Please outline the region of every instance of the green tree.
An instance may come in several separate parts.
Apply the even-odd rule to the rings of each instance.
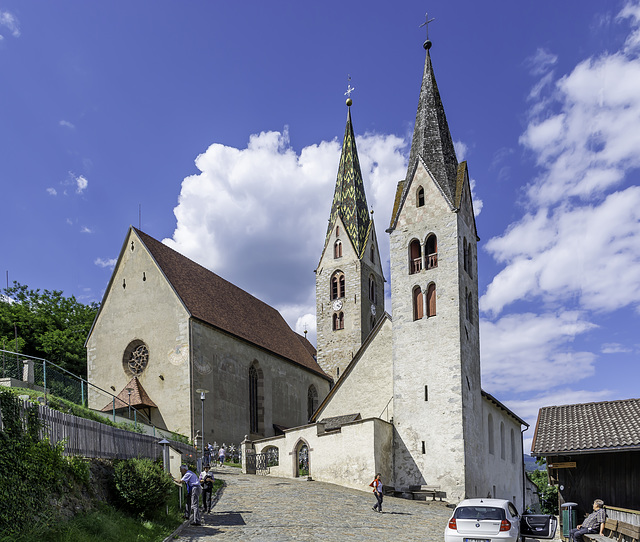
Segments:
[[[547,470],[536,470],[528,473],[529,478],[535,483],[538,489],[542,511],[545,514],[558,514],[558,487],[554,485],[549,485]]]
[[[86,352],[84,343],[98,310],[98,304],[94,302],[88,305],[78,302],[74,296],[64,297],[62,291],[31,289],[14,281],[13,286],[3,290],[0,299],[0,343],[7,350],[15,351],[16,345],[15,332],[18,336],[17,345],[19,353],[47,359],[61,366],[76,375],[86,377]]]

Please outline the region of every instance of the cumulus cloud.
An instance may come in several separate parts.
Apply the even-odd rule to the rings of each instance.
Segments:
[[[555,385],[567,384],[592,375],[595,369],[596,357],[592,352],[574,351],[571,347],[571,342],[578,336],[597,327],[585,319],[581,313],[574,311],[562,311],[557,313],[536,314],[530,313],[507,315],[494,322],[482,320],[480,324],[481,340],[482,375],[483,387],[489,391],[498,389],[501,393],[508,392],[529,392],[549,389],[550,382]]]
[[[80,176],[75,177],[76,187],[76,192],[77,194],[81,194],[85,191],[88,186],[88,181],[84,176],[80,175]]]
[[[197,174],[183,180],[178,206],[174,209],[177,225],[172,237],[163,242],[279,309],[291,327],[302,333],[305,323],[310,333],[315,331],[311,323],[315,313],[315,280],[313,272],[321,256],[338,167],[341,142],[334,140],[305,147],[298,153],[289,146],[288,133],[284,132],[264,132],[252,135],[246,148],[240,149],[214,143],[196,159]],[[374,216],[383,262],[388,262],[388,246],[383,234],[390,216],[395,184],[392,180],[403,179],[406,170],[405,141],[395,136],[367,134],[356,139],[369,207],[376,209]],[[261,281],[255,281],[256,273],[260,273]]]
[[[47,193],[52,196],[56,196],[57,194],[57,192],[55,188],[50,187],[46,189]]]
[[[640,161],[640,95],[640,59],[627,40],[624,50],[587,59],[549,86],[551,90],[531,106],[529,124],[519,141],[535,158],[539,173],[527,187],[525,204],[528,210],[522,219],[512,224],[504,234],[488,241],[486,248],[504,268],[496,275],[480,301],[481,308],[495,317],[506,307],[517,301],[541,300],[547,304],[559,300],[576,302],[578,308],[602,311],[612,311],[629,305],[640,309],[640,275],[635,271],[640,263],[640,189],[637,178]],[[630,39],[637,35],[640,22],[640,3],[630,1],[617,18],[631,22]],[[538,51],[536,66],[551,66],[555,64],[554,56]],[[549,70],[533,70],[546,77]]]
[[[117,259],[116,258],[106,259],[101,258],[97,258],[94,262],[94,264],[100,267],[105,268],[113,269],[114,268],[116,263],[117,263]]]
[[[17,19],[14,15],[7,11],[0,11],[0,28],[5,27],[13,37],[19,37],[20,35],[19,23]],[[0,40],[5,38],[1,35],[0,35]]]

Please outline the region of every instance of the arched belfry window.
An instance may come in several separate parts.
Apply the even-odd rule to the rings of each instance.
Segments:
[[[422,270],[422,252],[420,243],[417,239],[413,239],[409,246],[409,274],[414,274]]]
[[[430,269],[434,268],[438,266],[437,243],[437,238],[435,234],[430,234],[427,238],[425,246],[425,250],[426,268]]]
[[[340,271],[336,271],[331,278],[331,298],[332,300],[341,298],[345,296],[345,278],[344,274]]]
[[[420,207],[424,206],[425,203],[424,188],[420,186],[417,191],[417,195],[416,206]]]
[[[376,301],[376,282],[375,278],[372,274],[369,278],[369,300],[373,303],[377,302]]]
[[[333,317],[333,329],[334,331],[344,329],[344,315],[343,311],[338,313],[334,313],[332,319]]]
[[[436,315],[436,287],[434,283],[430,283],[427,289],[427,317],[431,317]]]
[[[341,227],[337,226],[336,225],[335,232],[336,237],[338,237],[340,234],[340,228]]]
[[[308,389],[307,404],[307,408],[308,420],[310,420],[318,405],[318,394],[315,385],[310,385]]]
[[[253,434],[263,434],[263,391],[262,372],[255,362],[249,369],[249,404],[250,432]]]
[[[342,256],[342,243],[339,239],[335,241],[334,248],[334,259],[341,258]]]
[[[423,305],[424,307],[423,294],[421,288],[417,285],[413,290],[413,295],[412,293],[413,301],[413,317],[414,321],[417,320],[422,319],[423,315]]]

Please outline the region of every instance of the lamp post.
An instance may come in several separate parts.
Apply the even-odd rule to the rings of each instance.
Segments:
[[[126,390],[128,393],[128,417],[130,420],[131,416],[131,393],[132,395],[133,388],[126,388]]]
[[[204,467],[204,409],[205,395],[210,391],[205,389],[200,388],[195,390],[198,393],[200,393],[201,405],[201,447],[202,445],[201,452],[201,459],[202,463],[201,465],[203,471]]]

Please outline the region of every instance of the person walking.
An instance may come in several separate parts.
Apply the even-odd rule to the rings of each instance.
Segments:
[[[376,504],[374,505],[372,509],[377,512],[382,513],[383,491],[383,486],[381,480],[381,474],[378,473],[375,477],[373,481],[370,485],[373,489],[374,494],[377,500]]]
[[[226,454],[226,450],[224,444],[220,447],[219,452],[219,461],[220,467],[223,467],[224,465],[225,458]]]
[[[212,492],[214,479],[213,475],[210,471],[209,465],[206,465],[203,472],[200,475],[200,483],[202,487],[202,505],[203,513],[210,513],[212,505]]]
[[[182,477],[179,481],[176,478],[176,483],[180,484],[184,482],[187,487],[187,494],[190,499],[191,509],[190,511],[191,525],[201,525],[201,518],[199,506],[199,500],[202,490],[198,477],[195,473],[188,469],[186,465],[181,465],[180,470]]]

